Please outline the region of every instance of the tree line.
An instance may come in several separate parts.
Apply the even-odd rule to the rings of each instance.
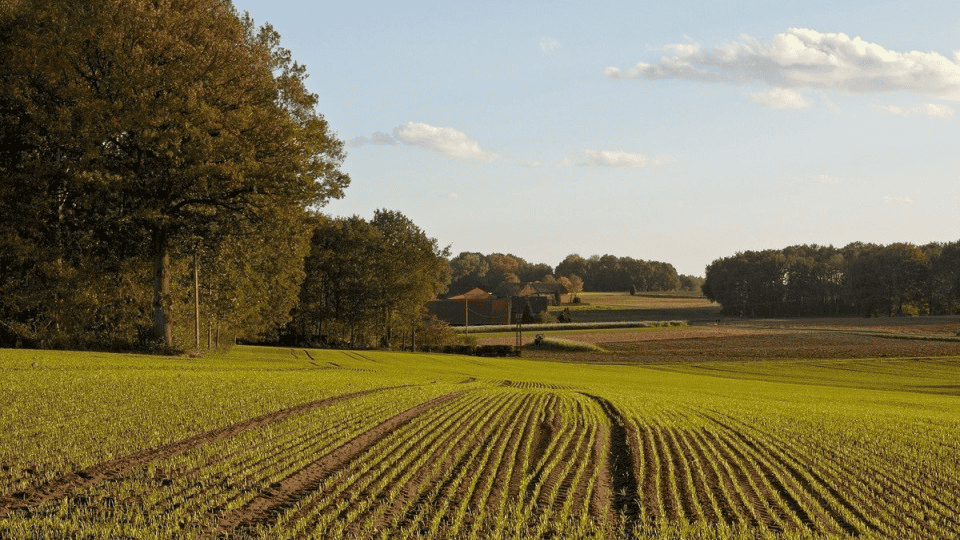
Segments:
[[[708,298],[721,304],[723,313],[728,316],[767,317],[782,316],[824,316],[847,315],[880,316],[956,314],[960,308],[960,242],[927,244],[920,246],[909,243],[882,245],[854,242],[840,249],[832,246],[798,245],[778,250],[748,251],[713,261],[707,268],[703,292]]]
[[[531,282],[536,281],[567,281],[576,290],[603,292],[626,291],[668,291],[679,290],[698,291],[703,278],[679,275],[671,264],[655,261],[646,261],[610,255],[594,255],[586,259],[576,254],[569,255],[554,268],[544,263],[530,263],[515,255],[498,253],[487,255],[475,252],[462,252],[450,261],[451,274],[450,295],[461,294],[476,287],[490,292],[505,281]]]
[[[701,283],[700,277],[679,275],[671,263],[640,260],[629,257],[617,257],[613,255],[594,255],[586,259],[576,254],[570,254],[556,268],[556,272],[563,275],[574,274],[583,277],[584,290],[605,292],[634,290],[639,291],[698,291]]]

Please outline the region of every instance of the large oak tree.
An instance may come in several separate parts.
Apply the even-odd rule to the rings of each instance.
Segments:
[[[195,238],[228,237],[237,224],[297,214],[341,195],[350,179],[338,169],[344,157],[342,143],[331,134],[324,118],[315,109],[317,97],[304,88],[306,73],[279,44],[279,36],[268,24],[258,28],[226,0],[0,0],[0,118],[2,194],[0,214],[6,214],[0,240],[21,254],[5,263],[11,268],[43,261],[45,280],[55,282],[68,270],[71,256],[82,259],[94,247],[120,262],[134,257],[152,261],[154,333],[164,345],[172,345],[170,258]]]

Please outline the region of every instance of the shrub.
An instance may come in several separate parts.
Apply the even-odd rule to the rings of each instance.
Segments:
[[[557,318],[551,313],[547,311],[539,313],[536,319],[535,323],[540,324],[551,324],[559,322]]]
[[[418,344],[422,347],[440,347],[445,345],[454,344],[462,341],[460,337],[454,329],[447,323],[438,319],[436,316],[431,316],[417,331],[417,338]]]
[[[533,348],[569,352],[608,352],[595,344],[580,342],[564,339],[546,337],[538,340],[538,344],[527,346]]]

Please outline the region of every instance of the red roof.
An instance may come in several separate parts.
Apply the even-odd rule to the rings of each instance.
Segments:
[[[490,293],[486,292],[479,288],[475,288],[461,295],[455,296],[448,299],[453,300],[484,300],[488,299],[492,296]]]

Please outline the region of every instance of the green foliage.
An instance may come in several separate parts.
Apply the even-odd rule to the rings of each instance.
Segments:
[[[240,243],[248,259],[269,256],[265,250],[252,248],[262,224],[300,220],[308,209],[341,195],[349,180],[338,168],[344,157],[342,143],[330,134],[325,119],[314,110],[317,98],[302,85],[307,73],[279,45],[279,34],[268,25],[259,27],[221,0],[142,2],[138,0],[92,0],[88,2],[25,0],[5,6],[0,15],[0,127],[3,151],[0,155],[0,241],[2,245],[0,318],[5,341],[23,339],[106,345],[115,338],[130,342],[145,317],[153,317],[155,338],[172,348],[177,291],[173,279],[178,257],[192,257],[200,237],[207,243],[205,253],[234,249]],[[243,328],[270,326],[278,317],[261,312],[256,322],[244,315]],[[247,297],[275,293],[261,281],[257,291],[246,291]],[[90,316],[82,315],[91,301],[102,306]],[[303,242],[296,226],[286,240]],[[144,303],[143,289],[152,287],[152,302]],[[274,300],[281,309],[287,302],[281,293]],[[228,288],[238,289],[242,280],[232,279]],[[140,271],[152,267],[152,280]]]
[[[397,329],[401,332],[411,331],[423,322],[422,306],[445,288],[449,280],[448,253],[400,212],[378,210],[370,223],[358,217],[331,219],[319,218],[304,267],[306,276],[301,287],[290,331],[306,339],[320,335],[329,342],[349,343],[355,346],[394,345],[398,338]]]
[[[708,266],[703,291],[708,298],[721,304],[725,315],[744,316],[860,315],[867,316],[892,316],[914,314],[954,314],[960,295],[957,285],[959,272],[957,262],[960,243],[917,245],[901,243],[882,246],[857,242],[840,249],[829,246],[792,246],[781,250],[749,251],[716,260]]]
[[[433,315],[421,325],[416,330],[418,347],[435,348],[460,342],[460,337],[456,331],[447,323],[438,319]]]
[[[595,256],[585,259],[577,254],[568,255],[554,270],[557,275],[571,276],[576,275],[582,278],[582,290],[593,291],[625,291],[633,289],[639,291],[658,291],[675,290],[680,287],[679,275],[671,264],[662,262],[637,260],[630,257],[618,257],[611,255]]]
[[[560,322],[558,318],[549,311],[545,311],[538,313],[535,319],[535,324],[552,324]]]

